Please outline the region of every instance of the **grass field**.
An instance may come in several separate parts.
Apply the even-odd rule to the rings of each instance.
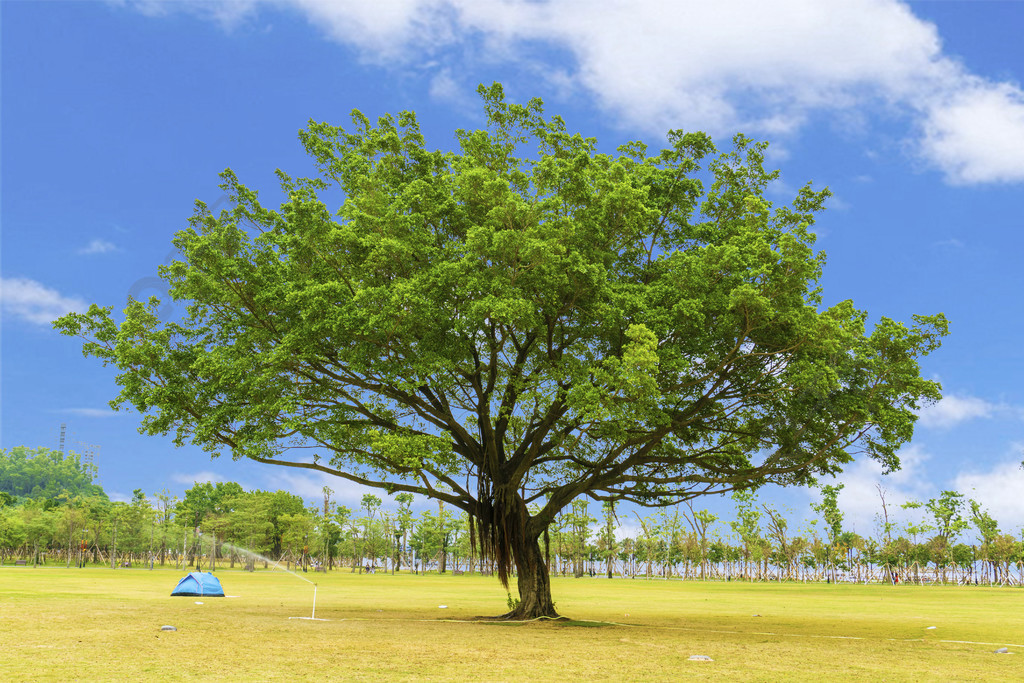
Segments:
[[[327,622],[288,618],[312,615],[313,586],[283,572],[217,571],[228,598],[173,598],[168,595],[182,573],[174,570],[0,568],[0,678],[6,681],[51,680],[281,680],[661,680],[724,678],[740,680],[1024,680],[1024,592],[1020,589],[674,582],[554,578],[553,589],[558,610],[576,622],[511,624],[471,621],[476,616],[505,612],[506,594],[495,579],[471,576],[358,575],[345,571],[305,576],[318,582],[316,616]],[[694,654],[711,656],[712,662],[688,661]],[[162,625],[175,625],[177,632],[160,632]],[[993,654],[1005,645],[1011,654]]]

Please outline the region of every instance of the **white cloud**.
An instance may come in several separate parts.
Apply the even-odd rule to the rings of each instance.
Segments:
[[[438,101],[446,103],[449,107],[459,110],[468,116],[473,116],[478,110],[478,100],[475,95],[474,88],[465,87],[455,79],[450,69],[444,67],[430,79],[429,93],[432,98]]]
[[[882,515],[882,508],[878,485],[884,490],[890,523],[905,523],[908,515],[899,506],[911,500],[919,500],[931,497],[934,488],[925,476],[925,463],[932,457],[919,445],[909,445],[898,452],[902,468],[884,476],[881,464],[869,458],[859,458],[844,471],[835,481],[822,480],[822,484],[838,483],[843,485],[838,500],[839,508],[844,514],[844,528],[854,530],[860,535],[877,537]],[[817,501],[821,499],[816,489],[806,489],[807,493]]]
[[[215,472],[205,470],[190,474],[188,473],[176,473],[171,475],[171,480],[177,483],[190,487],[197,483],[215,483],[233,481]]]
[[[425,58],[443,54],[432,89],[447,90],[455,81],[449,70],[454,63],[468,74],[479,64],[512,63],[538,84],[545,82],[536,74],[555,73],[559,92],[587,90],[602,106],[618,115],[624,123],[660,133],[669,128],[702,129],[719,136],[740,130],[755,135],[791,135],[815,115],[844,121],[868,109],[910,119],[916,140],[911,144],[917,155],[957,184],[1024,181],[1024,94],[1015,83],[989,81],[970,73],[954,57],[944,54],[936,26],[915,16],[910,6],[898,0],[776,0],[722,0],[712,3],[681,3],[674,0],[548,0],[376,0],[223,0],[219,2],[148,1],[132,4],[151,16],[180,8],[232,27],[264,6],[283,7],[300,13],[333,40],[358,48],[366,61],[422,68]],[[545,58],[538,45],[572,57],[572,65],[537,64]]]
[[[357,508],[364,494],[370,493],[383,499],[385,507],[391,507],[392,501],[379,489],[363,486],[345,479],[314,470],[308,470],[276,466],[268,473],[266,479],[268,488],[274,490],[281,489],[312,501],[323,500],[323,487],[328,486],[332,491],[331,500],[339,504]]]
[[[413,45],[429,50],[429,45],[451,43],[454,39],[452,33],[452,3],[444,0],[377,0],[370,2],[363,0],[286,0],[283,4],[293,6],[303,12],[314,25],[322,29],[333,39],[362,48],[366,57],[375,61],[402,59],[408,56],[408,48]]]
[[[259,0],[217,0],[213,1],[199,0],[107,0],[112,4],[123,6],[129,5],[144,15],[152,17],[164,17],[172,11],[186,11],[214,21],[222,25],[226,30],[230,30],[251,14]]]
[[[131,503],[133,499],[132,495],[114,491],[107,491],[108,498],[113,502]]]
[[[113,243],[98,238],[90,241],[88,245],[79,249],[77,253],[81,255],[92,255],[101,254],[119,251],[119,248]]]
[[[643,529],[641,525],[633,519],[623,516],[619,516],[618,519],[620,523],[613,531],[616,540],[621,541],[627,538],[637,539],[643,536]],[[602,531],[600,525],[595,525],[593,534],[596,538]]]
[[[1024,94],[1018,86],[1007,83],[991,83],[963,76],[964,87],[953,91],[944,97],[944,101],[928,107],[923,125],[922,156],[944,171],[953,184],[1004,183],[1024,181]]]
[[[955,490],[979,502],[999,522],[1001,530],[1005,533],[1024,526],[1024,498],[1021,494],[1024,489],[1024,471],[1021,467],[1021,461],[1024,457],[1024,443],[1015,443],[1011,449],[1010,460],[999,463],[987,471],[975,472],[963,472],[956,477],[954,484]]]
[[[937,402],[921,409],[919,413],[919,423],[922,427],[937,429],[948,429],[962,422],[973,419],[991,417],[1001,406],[986,401],[977,397],[948,394]]]
[[[50,324],[53,320],[70,312],[84,312],[88,306],[84,301],[75,297],[68,297],[31,279],[15,277],[16,278],[0,278],[0,303],[4,312],[35,324],[43,325]]]
[[[1012,533],[1024,526],[1024,499],[1019,492],[1024,491],[1024,469],[1020,468],[1024,456],[1024,443],[1011,444],[1007,459],[984,471],[962,471],[947,483],[932,481],[928,475],[931,455],[918,445],[908,446],[899,452],[902,468],[888,475],[882,475],[881,466],[869,459],[859,459],[837,478],[836,482],[844,485],[838,500],[840,509],[844,512],[844,528],[853,529],[862,535],[878,535],[882,510],[878,489],[879,484],[885,492],[890,522],[903,525],[911,521],[919,521],[926,512],[904,510],[899,506],[911,500],[924,501],[937,496],[940,490],[951,489],[980,502],[999,523],[1004,533]],[[964,539],[971,538],[975,531],[967,530]],[[814,499],[820,499],[816,491],[808,489]],[[969,515],[969,510],[965,508],[964,513]]]
[[[97,418],[105,418],[118,416],[119,414],[109,409],[83,408],[67,408],[58,412],[74,414],[84,417]]]

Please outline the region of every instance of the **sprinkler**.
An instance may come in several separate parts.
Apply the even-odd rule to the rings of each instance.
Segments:
[[[289,619],[316,620],[317,621],[329,621],[326,619],[315,617],[317,587],[316,583],[286,568],[279,563],[264,556],[246,549],[225,542],[222,546],[244,554],[257,560],[263,561],[276,567],[293,576],[314,586],[313,607],[311,616],[307,617],[289,617]]]
[[[300,616],[298,617],[289,617],[289,619],[316,620],[317,621],[327,621],[327,619],[317,618],[315,616],[316,601],[317,589],[317,584],[313,583],[314,587],[313,606],[312,611],[312,615],[309,617]]]

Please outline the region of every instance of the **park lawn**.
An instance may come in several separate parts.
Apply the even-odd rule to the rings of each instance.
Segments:
[[[169,593],[183,572],[173,570],[0,567],[0,668],[4,680],[211,679],[496,680],[671,680],[688,677],[757,680],[883,679],[888,680],[1019,680],[1024,677],[1024,590],[992,588],[769,584],[553,578],[553,590],[558,610],[575,622],[514,624],[474,621],[472,617],[503,613],[507,595],[495,579],[475,576],[356,575],[346,570],[303,577],[318,581],[316,615],[328,622],[288,618],[312,615],[313,585],[281,571],[217,571],[228,598],[170,598]],[[714,662],[687,661],[694,654],[709,655]],[[1001,645],[1016,654],[992,654]],[[177,632],[160,632],[164,624],[177,626]]]

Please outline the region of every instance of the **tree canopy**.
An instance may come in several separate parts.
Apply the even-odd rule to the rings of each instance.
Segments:
[[[764,170],[764,145],[737,135],[730,150],[719,154],[706,134],[669,131],[667,148],[653,155],[638,141],[601,154],[594,139],[570,132],[559,117],[545,117],[541,102],[509,104],[498,84],[481,90],[489,124],[482,130],[456,131],[457,152],[429,150],[412,112],[371,121],[357,110],[351,130],[313,121],[298,137],[320,172],[316,178],[293,178],[278,170],[285,201],[274,211],[228,169],[221,175],[232,206],[214,216],[203,203],[173,241],[182,257],[159,271],[175,300],[190,302],[183,320],[163,322],[156,301],[130,301],[118,325],[109,306],[63,317],[55,325],[66,334],[85,337],[84,352],[118,367],[121,392],[111,405],[142,412],[142,431],[261,462],[318,470],[366,485],[430,496],[469,513],[476,522],[475,539],[495,559],[503,583],[515,565],[521,601],[511,617],[555,616],[539,540],[560,510],[578,496],[658,506],[767,483],[801,484],[838,471],[859,452],[896,469],[898,448],[911,437],[917,407],[940,396],[938,384],[921,378],[918,359],[937,347],[948,326],[943,315],[915,316],[911,325],[881,317],[869,331],[867,314],[847,300],[825,308],[818,285],[825,257],[813,250],[812,224],[830,192],[805,185],[788,206],[773,206],[763,194],[777,173]]]
[[[8,494],[15,497],[38,499],[52,499],[62,494],[69,496],[106,496],[101,487],[94,483],[95,466],[82,462],[78,454],[71,452],[67,453],[42,447],[32,448],[17,446],[9,450],[0,449],[0,494]]]

